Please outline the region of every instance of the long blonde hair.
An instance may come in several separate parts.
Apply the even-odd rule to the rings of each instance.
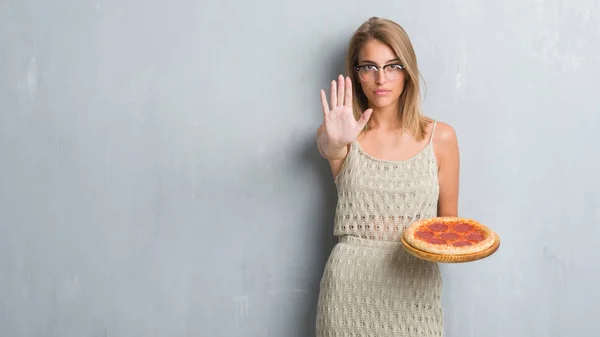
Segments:
[[[398,24],[391,20],[377,17],[371,17],[358,28],[350,40],[348,50],[346,62],[347,72],[353,82],[353,105],[354,115],[357,120],[368,107],[368,100],[363,92],[355,69],[361,48],[370,40],[377,40],[389,46],[395,53],[405,67],[404,71],[407,75],[404,89],[400,97],[398,116],[403,129],[414,136],[418,140],[422,140],[426,133],[426,126],[431,120],[423,115],[421,107],[419,72],[415,53],[409,37],[405,30]],[[368,122],[365,131],[371,128]]]

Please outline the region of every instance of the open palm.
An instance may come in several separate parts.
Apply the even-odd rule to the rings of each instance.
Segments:
[[[355,140],[360,132],[362,131],[369,119],[373,109],[367,109],[358,121],[354,117],[352,104],[353,100],[352,91],[352,83],[350,78],[340,75],[337,82],[332,80],[331,85],[330,94],[331,110],[324,91],[325,90],[321,90],[321,98],[324,116],[324,123],[326,132],[329,138],[330,142],[339,146],[344,146]]]

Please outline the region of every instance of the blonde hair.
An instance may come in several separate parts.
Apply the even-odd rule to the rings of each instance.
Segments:
[[[405,30],[398,24],[388,19],[376,17],[371,17],[358,28],[350,40],[346,62],[348,75],[356,85],[353,86],[353,105],[354,115],[357,120],[368,107],[368,101],[359,84],[359,80],[355,69],[357,65],[359,52],[364,45],[371,40],[377,40],[391,48],[404,66],[407,75],[404,89],[400,97],[400,101],[398,115],[403,129],[414,136],[418,140],[422,140],[426,133],[426,126],[432,120],[422,115],[420,92],[419,72],[415,53],[409,37]],[[371,129],[368,122],[363,131]]]

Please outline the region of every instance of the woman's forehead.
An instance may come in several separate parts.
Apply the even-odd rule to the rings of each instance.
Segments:
[[[376,40],[371,40],[363,45],[359,50],[358,59],[359,62],[366,62],[380,64],[386,64],[390,62],[397,61],[398,57],[390,47],[383,43]]]

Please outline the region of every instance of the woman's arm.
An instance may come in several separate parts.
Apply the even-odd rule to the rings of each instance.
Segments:
[[[438,177],[440,188],[440,193],[438,203],[438,216],[458,216],[459,177],[460,165],[460,158],[457,137],[454,129],[449,125],[444,123],[438,122],[433,140],[434,151],[438,161]]]

